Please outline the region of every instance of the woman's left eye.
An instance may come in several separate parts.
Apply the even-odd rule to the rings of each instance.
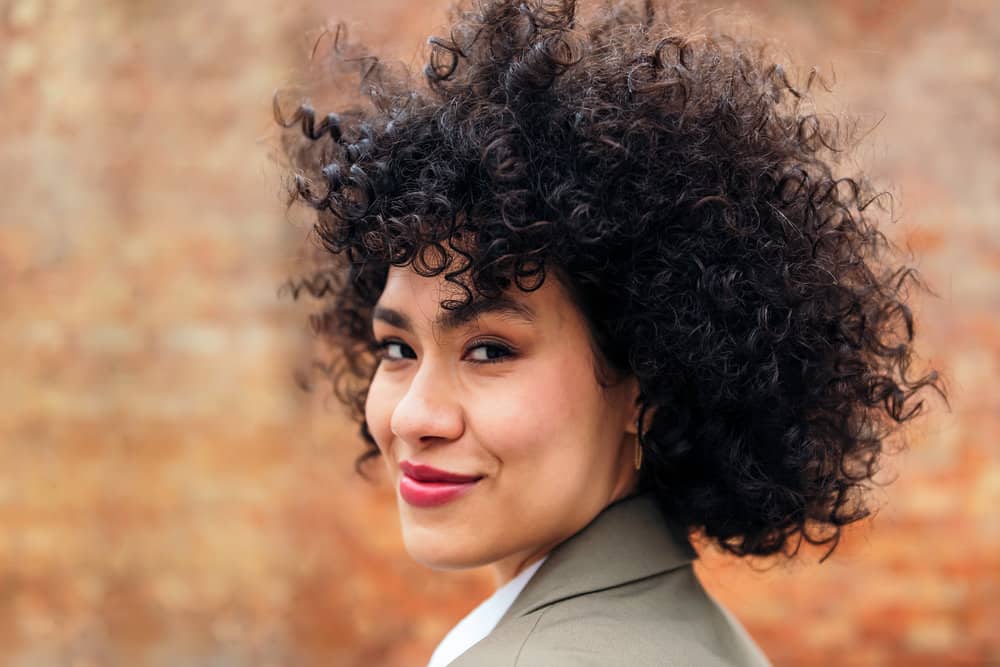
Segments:
[[[472,361],[482,363],[491,363],[498,362],[512,355],[512,350],[502,345],[494,343],[481,343],[470,347],[465,357]]]

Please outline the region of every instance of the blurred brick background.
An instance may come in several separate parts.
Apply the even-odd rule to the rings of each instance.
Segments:
[[[424,38],[444,24],[443,2],[269,0],[202,3],[141,0],[0,0],[0,657],[0,664],[16,666],[421,666],[446,630],[492,590],[487,572],[434,573],[410,562],[401,546],[391,490],[356,479],[350,463],[360,447],[332,401],[297,391],[291,370],[309,359],[306,307],[277,297],[277,288],[302,251],[305,214],[285,214],[273,148],[270,96],[305,62],[315,32],[329,19],[346,19],[365,41],[386,43],[382,53],[407,60],[420,57]],[[1000,9],[993,1],[845,0],[836,3],[754,0],[735,8],[799,62],[837,75],[832,109],[849,109],[874,126],[857,161],[894,190],[899,221],[887,232],[916,253],[918,265],[940,296],[920,301],[921,351],[949,377],[954,409],[939,406],[909,433],[909,448],[888,466],[899,479],[878,494],[882,509],[874,520],[851,531],[834,558],[818,566],[817,555],[767,569],[709,554],[699,567],[706,584],[742,619],[777,665],[1000,665],[1000,391],[1000,129]],[[697,4],[706,13],[728,1]]]

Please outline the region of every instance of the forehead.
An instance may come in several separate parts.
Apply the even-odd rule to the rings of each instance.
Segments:
[[[444,329],[452,329],[475,320],[480,316],[488,314],[533,324],[546,320],[560,320],[567,316],[567,309],[573,308],[558,280],[550,277],[538,289],[528,292],[512,286],[497,298],[487,298],[470,293],[464,286],[447,280],[444,276],[425,277],[408,267],[391,267],[384,289],[374,309],[373,317],[403,328],[411,328],[414,321],[431,322]],[[454,309],[449,302],[462,305]]]
[[[389,270],[383,291],[379,299],[379,303],[391,302],[399,306],[401,301],[406,305],[430,305],[436,308],[441,304],[450,300],[461,299],[465,297],[466,292],[461,281],[457,284],[445,279],[443,275],[430,277],[421,275],[409,266],[404,267],[392,266]]]

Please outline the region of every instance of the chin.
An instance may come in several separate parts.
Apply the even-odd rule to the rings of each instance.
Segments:
[[[438,570],[457,570],[473,568],[483,564],[462,554],[451,551],[444,552],[440,550],[423,548],[412,548],[407,545],[407,552],[414,561],[431,569]]]
[[[404,530],[403,538],[406,551],[413,560],[429,568],[437,570],[455,570],[472,568],[487,564],[489,560],[479,551],[466,544],[457,544],[446,536],[442,534],[418,536]]]

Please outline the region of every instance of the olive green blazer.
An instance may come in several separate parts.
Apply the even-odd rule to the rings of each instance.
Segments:
[[[452,662],[450,667],[663,667],[766,666],[770,664],[737,621],[707,594],[693,572],[692,561],[697,556],[686,541],[674,537],[651,495],[645,494],[624,499],[607,507],[585,528],[553,550],[490,634]]]

